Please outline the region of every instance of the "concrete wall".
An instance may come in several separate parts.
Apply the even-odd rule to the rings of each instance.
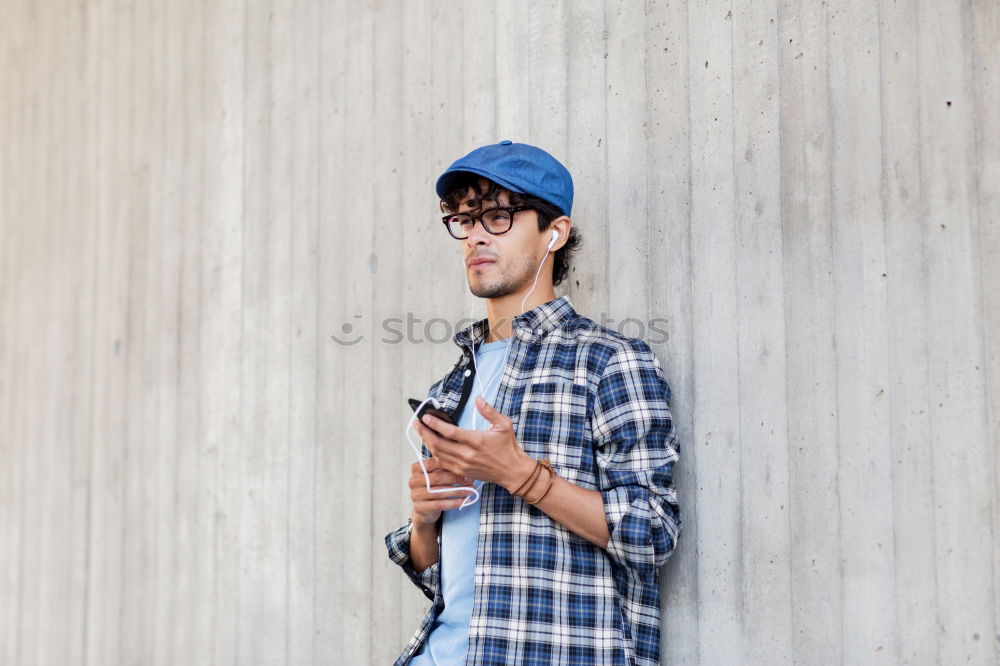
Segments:
[[[0,664],[386,664],[398,653],[427,604],[385,557],[382,536],[407,516],[406,397],[421,395],[457,358],[444,323],[484,309],[467,291],[457,249],[436,222],[435,177],[453,159],[476,145],[507,138],[538,143],[565,161],[578,183],[574,220],[586,240],[566,292],[579,311],[596,319],[663,318],[669,339],[653,343],[667,370],[683,451],[677,478],[687,525],[664,577],[664,661],[673,664],[997,663],[1000,653],[1000,98],[1000,4],[993,1],[682,2],[202,0],[118,1],[5,0],[0,15]],[[410,313],[424,321],[395,345],[381,323]]]

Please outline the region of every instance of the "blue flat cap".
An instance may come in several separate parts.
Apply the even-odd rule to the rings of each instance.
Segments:
[[[534,146],[503,140],[498,143],[480,147],[454,162],[436,181],[436,191],[439,197],[443,198],[453,191],[464,174],[470,173],[485,177],[513,192],[531,195],[545,200],[556,206],[565,216],[570,216],[574,192],[572,178],[566,167],[544,150]]]

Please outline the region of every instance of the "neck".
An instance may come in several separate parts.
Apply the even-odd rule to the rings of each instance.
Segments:
[[[539,284],[525,301],[525,296],[530,284],[518,291],[499,298],[487,299],[487,313],[489,324],[489,334],[486,339],[487,343],[505,339],[511,336],[513,332],[512,325],[513,318],[538,306],[553,300],[556,296],[551,284],[545,285]],[[523,311],[520,307],[523,300],[524,306]]]

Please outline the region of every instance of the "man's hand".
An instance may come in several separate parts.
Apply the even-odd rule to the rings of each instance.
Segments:
[[[513,431],[512,421],[478,397],[475,403],[480,412],[492,425],[488,431],[474,431],[461,429],[429,415],[423,416],[423,423],[417,422],[418,431],[440,467],[456,475],[497,483],[512,492],[527,479],[537,463],[520,448]],[[601,548],[606,548],[610,537],[601,493],[596,490],[584,489],[557,475],[549,492],[535,506],[557,522]],[[437,560],[436,540],[431,546],[425,536],[420,545],[427,544],[427,554],[421,553],[422,562],[433,562]]]
[[[414,462],[411,467],[411,476],[409,480],[410,495],[413,507],[412,520],[415,526],[435,525],[443,510],[459,507],[464,499],[473,493],[469,491],[451,487],[457,484],[468,486],[472,484],[472,480],[445,470],[436,458],[424,459],[432,490],[451,490],[455,492],[428,492],[424,475],[419,462]]]
[[[524,451],[516,440],[511,419],[500,413],[478,396],[475,403],[480,413],[492,425],[488,431],[465,430],[427,414],[416,425],[419,434],[442,468],[455,475],[495,483],[513,492],[531,473],[535,463]]]

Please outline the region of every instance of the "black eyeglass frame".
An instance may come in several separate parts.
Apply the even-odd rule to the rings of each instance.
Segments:
[[[494,207],[481,211],[479,214],[473,215],[469,213],[458,213],[446,215],[442,217],[442,221],[450,236],[457,240],[463,240],[468,238],[468,235],[462,236],[457,236],[453,233],[449,224],[449,220],[457,216],[466,216],[471,219],[473,227],[478,220],[485,230],[492,235],[500,235],[506,233],[512,228],[515,214],[527,210],[533,210],[534,206],[526,206],[504,207],[500,207]],[[483,217],[487,214],[498,210],[502,210],[507,211],[510,216],[510,222],[507,228],[502,231],[494,232],[490,230],[483,220]]]

